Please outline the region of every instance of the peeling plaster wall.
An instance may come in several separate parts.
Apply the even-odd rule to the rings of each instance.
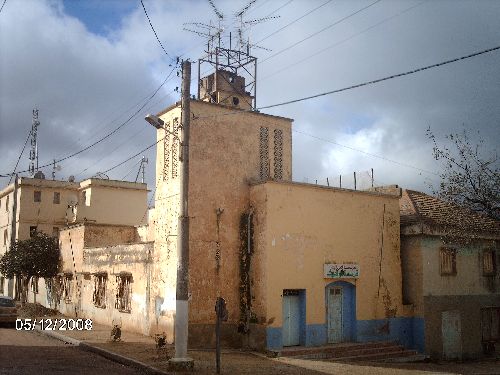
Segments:
[[[151,302],[148,291],[153,269],[152,263],[154,247],[152,243],[120,245],[106,247],[90,248],[84,249],[83,258],[83,272],[90,275],[83,277],[80,316],[91,319],[95,322],[108,325],[119,324],[126,330],[149,334],[152,322],[149,312]],[[116,277],[121,272],[129,272],[132,276],[132,292],[131,313],[121,312],[115,308],[115,301],[118,283]],[[98,272],[107,272],[106,295],[106,308],[95,307],[92,300],[94,289],[94,275]],[[169,332],[171,340],[174,332]]]
[[[274,164],[274,129],[281,129],[283,136],[283,180],[291,180],[291,120],[252,112],[243,112],[235,116],[217,116],[234,112],[233,108],[191,100],[191,110],[194,117],[191,121],[189,206],[190,226],[190,291],[191,295],[189,312],[190,328],[190,345],[210,345],[214,342],[213,327],[215,316],[214,309],[216,298],[220,296],[226,299],[229,316],[226,326],[231,331],[223,337],[223,344],[235,343],[242,338],[235,332],[239,316],[239,252],[240,248],[239,225],[241,214],[249,209],[249,180],[259,180],[260,162],[260,126],[267,127],[269,132],[269,170],[273,176]],[[175,308],[175,287],[177,252],[177,230],[179,206],[179,177],[172,177],[172,147],[174,139],[170,136],[168,148],[162,141],[157,146],[157,173],[159,177],[155,205],[157,215],[155,237],[155,251],[161,262],[159,295],[165,298],[163,309],[170,311]],[[180,122],[180,107],[174,107],[161,114],[161,118],[172,128],[175,117]],[[161,128],[157,133],[157,140],[161,140],[166,134]],[[165,169],[165,149],[168,153],[168,165]],[[224,211],[217,215],[217,208]],[[162,295],[161,287],[166,290]]]

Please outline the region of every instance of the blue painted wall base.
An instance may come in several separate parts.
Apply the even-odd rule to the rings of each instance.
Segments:
[[[414,349],[421,353],[425,351],[425,336],[424,332],[425,322],[423,318],[412,317],[406,318],[402,317],[377,320],[356,320],[356,333],[354,342],[391,341],[396,341],[408,349]],[[319,346],[328,344],[327,324],[311,324],[305,326],[305,347]],[[280,350],[283,348],[282,327],[268,327],[266,330],[267,350]]]

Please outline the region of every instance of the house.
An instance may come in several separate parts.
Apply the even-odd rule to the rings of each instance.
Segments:
[[[0,256],[7,251],[12,241],[28,239],[35,230],[54,236],[59,236],[59,232],[69,224],[73,224],[85,222],[115,225],[144,225],[147,211],[147,189],[146,184],[90,178],[79,183],[72,181],[46,180],[40,171],[35,178],[21,177],[0,191]],[[13,280],[8,280],[0,275],[0,294],[15,296],[15,285]],[[33,284],[33,290],[38,290],[37,286]]]
[[[111,325],[117,324],[124,329],[149,335],[151,328],[161,332],[163,328],[158,320],[154,324],[150,319],[155,313],[155,305],[151,306],[150,292],[154,289],[154,275],[158,264],[154,258],[152,237],[147,237],[147,232],[136,226],[101,224],[85,222],[68,226],[60,232],[59,238],[62,261],[62,269],[57,277],[48,281],[48,286],[39,299],[45,306],[55,308],[68,316],[89,318],[96,323]]]
[[[414,336],[418,349],[436,358],[459,359],[475,358],[493,350],[500,340],[500,276],[498,271],[499,257],[500,223],[423,193],[404,189],[400,202],[401,214],[401,249],[404,303],[414,305]]]

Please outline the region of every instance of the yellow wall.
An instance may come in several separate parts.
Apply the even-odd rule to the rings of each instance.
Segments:
[[[325,286],[338,279],[324,279],[323,274],[324,263],[357,263],[360,268],[360,278],[344,280],[356,284],[356,318],[360,320],[379,319],[402,315],[401,272],[399,238],[399,212],[398,197],[374,193],[360,192],[302,184],[268,182],[251,187],[251,204],[256,206],[256,253],[254,259],[264,273],[265,281],[261,281],[259,273],[254,269],[253,280],[256,285],[256,301],[265,300],[265,305],[256,304],[257,314],[264,314],[263,318],[272,326],[282,326],[282,293],[284,289],[306,289],[306,324],[320,324],[325,322]],[[379,289],[379,272],[381,266]]]
[[[213,323],[213,307],[217,297],[221,296],[226,299],[229,315],[229,323],[236,323],[239,318],[239,223],[241,214],[249,209],[249,182],[259,180],[260,163],[259,150],[260,126],[269,128],[269,167],[272,178],[274,169],[274,129],[281,129],[283,133],[283,180],[291,180],[292,167],[291,156],[291,120],[252,112],[233,113],[236,109],[197,101],[191,101],[191,110],[194,117],[191,121],[189,206],[190,226],[190,289],[191,295],[189,315],[190,323]],[[159,179],[155,204],[157,215],[155,241],[155,250],[165,263],[166,296],[170,307],[175,306],[176,248],[176,232],[178,216],[179,179],[171,176],[172,162],[171,153],[169,160],[169,176],[163,180],[164,160],[164,144],[160,142],[157,148],[157,175]],[[180,107],[174,107],[161,114],[161,118],[172,127],[174,117],[180,118]],[[164,137],[164,129],[157,130],[157,141]],[[220,250],[220,265],[217,270],[216,253]],[[223,210],[218,219],[217,209]],[[174,139],[170,139],[170,152]]]
[[[146,223],[147,215],[147,188],[145,184],[117,181],[91,179],[82,182],[80,188],[80,198],[83,191],[86,191],[86,204],[79,204],[78,209],[78,220],[80,221],[84,219],[100,223],[120,225],[138,225]]]

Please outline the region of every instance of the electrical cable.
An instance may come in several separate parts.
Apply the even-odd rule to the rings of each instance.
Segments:
[[[311,10],[298,18],[292,21],[286,25],[273,32],[265,37],[254,43],[258,44],[263,41],[276,34],[295,23],[304,18],[310,14],[324,6],[333,1],[334,0],[327,0],[327,1]],[[289,3],[285,4],[286,5]]]
[[[175,61],[168,53],[165,49],[158,36],[156,31],[153,26],[151,21],[144,4],[142,0],[140,0],[141,3],[145,14],[147,18],[151,28],[159,44],[166,55],[173,61]]]
[[[401,73],[374,80],[322,93],[288,101],[260,107],[255,110],[258,111],[264,109],[287,105],[319,97],[333,94],[378,83],[392,79],[409,75],[430,69],[442,66],[492,52],[500,49],[500,46],[498,46],[467,55],[437,63]],[[239,110],[222,114],[196,117],[194,119],[201,119],[219,117],[240,114],[248,112],[253,112],[253,110]],[[114,169],[140,154],[142,152],[152,147],[164,138],[161,139],[135,155],[116,166],[103,172],[104,173]],[[55,162],[59,162],[73,156],[69,156]],[[39,167],[42,168],[51,165],[52,163]],[[6,177],[11,175],[0,175],[0,177]],[[77,153],[83,152],[82,150]]]
[[[105,136],[101,138],[97,141],[82,149],[76,152],[65,157],[59,159],[54,162],[58,163],[71,158],[84,152],[105,140],[115,133],[131,121],[137,114],[141,112],[143,108],[147,105],[147,103],[153,99],[153,98],[163,86],[167,81],[175,69],[175,65],[170,72],[167,77],[162,83],[141,107],[124,122],[112,131]],[[49,166],[50,166],[54,163],[52,162],[43,165],[39,167],[40,169]],[[25,170],[23,171],[19,171],[18,173],[28,172],[30,170]],[[0,175],[0,177],[4,177],[4,175]]]
[[[134,170],[135,167],[141,163],[142,159],[141,159],[135,163],[131,168],[120,180],[125,180],[125,178],[131,174]]]
[[[370,153],[353,147],[341,144],[337,142],[316,136],[299,130],[292,130],[292,132],[298,133],[312,138],[339,146],[348,149],[359,152],[372,157],[378,158],[382,160],[390,162],[401,166],[414,169],[423,172],[439,176],[439,173],[434,172],[430,171],[408,164],[400,162],[375,154]]]
[[[4,1],[1,7],[0,8],[0,14],[3,9],[7,0],[4,0]]]
[[[308,60],[330,49],[346,42],[354,38],[363,34],[368,31],[381,25],[421,5],[429,0],[425,0],[417,4],[407,8],[402,11],[384,19],[377,23],[371,26],[340,41],[326,47],[314,53],[309,55],[303,59],[300,60],[282,68],[270,74],[265,76],[260,79],[262,81],[284,71],[290,68]]]
[[[12,173],[10,176],[10,178],[8,184],[10,184],[12,180],[12,177],[16,174],[16,170],[18,166],[20,160],[23,154],[26,147],[28,141],[32,133],[32,130],[30,130],[26,139],[24,145],[20,154],[17,160],[16,164]]]
[[[455,62],[478,56],[484,54],[495,51],[500,49],[500,46],[491,48],[464,56],[438,63],[426,66],[405,72],[370,81],[359,84],[354,85],[343,88],[322,93],[280,103],[265,106],[258,108],[259,110],[271,108],[279,106],[286,105],[328,95],[345,91],[382,82],[388,80],[405,76],[449,64]]]
[[[315,36],[333,27],[361,12],[383,0],[376,0],[368,5],[359,9],[356,11],[338,20],[331,24],[312,34],[277,52],[261,61],[261,64],[266,61],[294,47]]]
[[[134,158],[138,156],[142,153],[150,149],[156,145],[165,138],[163,137],[154,143],[145,148],[132,156],[123,161],[116,165],[100,173],[107,173],[115,169],[129,161]]]
[[[138,135],[143,132],[146,128],[143,127],[131,136],[130,136],[113,149],[111,151],[107,151],[105,156],[100,159],[100,161],[101,161],[107,158],[117,150],[123,146],[131,141],[135,140]],[[77,176],[80,175],[85,172],[93,166],[96,164],[94,162],[93,164],[89,166],[81,171],[73,175]],[[168,93],[160,99],[158,100],[161,100],[166,97],[168,96],[176,90],[172,90],[172,91]],[[157,101],[147,108],[150,108],[158,103],[158,101]],[[138,113],[137,113],[133,116],[136,117]]]

